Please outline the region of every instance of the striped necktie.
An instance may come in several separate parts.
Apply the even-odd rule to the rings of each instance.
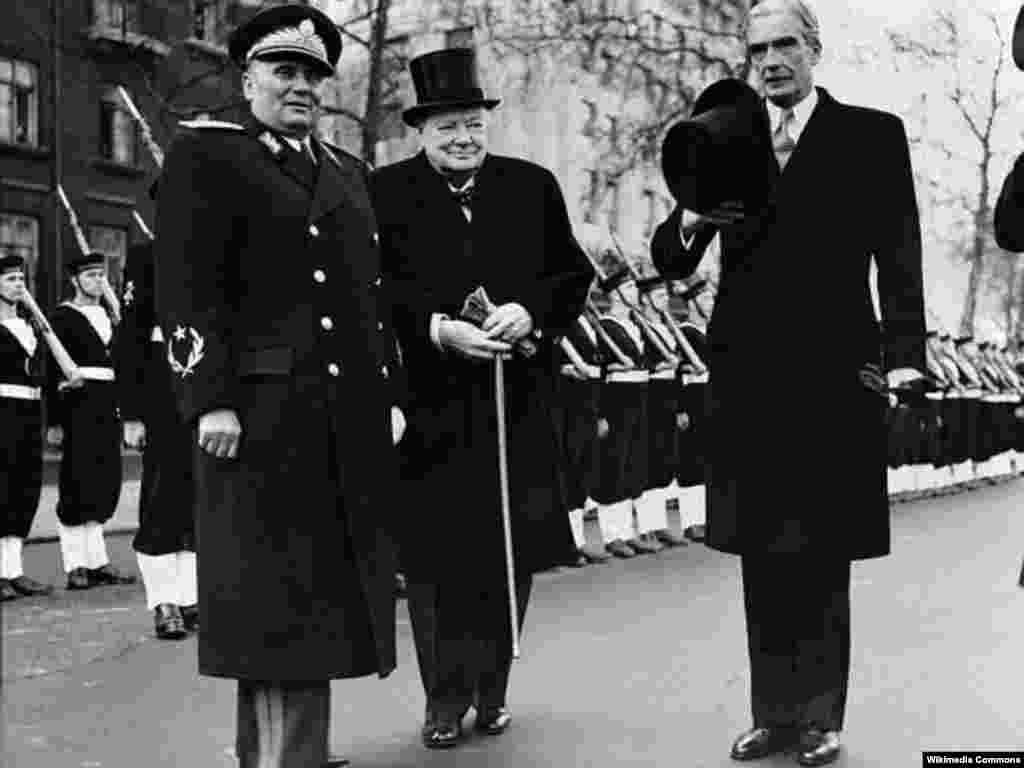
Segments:
[[[778,127],[773,136],[773,146],[780,169],[784,170],[797,143],[790,132],[794,117],[794,112],[792,108],[788,108],[782,111]]]

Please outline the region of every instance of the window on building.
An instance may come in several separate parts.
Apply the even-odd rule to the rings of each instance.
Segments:
[[[122,278],[128,247],[128,230],[124,228],[101,225],[94,225],[89,227],[88,234],[88,240],[93,250],[102,253],[106,256],[108,279],[116,295],[121,295]]]
[[[226,0],[193,0],[193,24],[192,37],[211,43],[220,43],[224,35],[225,30],[228,24],[228,9]]]
[[[472,26],[464,26],[445,31],[445,48],[471,48],[475,46],[475,28]]]
[[[100,106],[100,156],[107,160],[126,165],[136,165],[138,161],[138,150],[139,140],[137,126],[121,99],[115,87],[109,87],[104,91]]]
[[[31,146],[38,146],[38,70],[35,65],[22,61],[0,58],[0,141]]]
[[[15,255],[20,256],[24,259],[26,267],[26,282],[30,292],[34,292],[34,280],[39,253],[39,222],[36,218],[14,213],[0,213],[0,255]]]
[[[105,31],[117,31],[123,34],[140,32],[139,23],[138,0],[93,0],[93,25]]]

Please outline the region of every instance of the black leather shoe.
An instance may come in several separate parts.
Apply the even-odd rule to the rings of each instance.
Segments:
[[[606,551],[616,557],[627,559],[637,556],[637,552],[627,543],[624,540],[616,539],[606,545]]]
[[[178,606],[167,603],[157,605],[154,611],[155,634],[160,639],[181,639],[187,636],[184,619]]]
[[[446,720],[438,718],[427,722],[422,729],[421,735],[424,746],[431,749],[443,749],[455,747],[461,739],[461,722]]]
[[[107,564],[99,568],[88,570],[88,578],[93,585],[124,585],[136,583],[137,579],[136,577],[123,574],[111,565]]]
[[[829,764],[837,760],[841,751],[839,732],[835,731],[811,730],[802,735],[800,749],[797,755],[797,762],[803,766],[821,766]]]
[[[13,589],[20,594],[26,596],[35,596],[48,595],[53,592],[53,586],[44,584],[23,575],[10,580],[10,584]]]
[[[323,768],[345,768],[351,764],[349,760],[345,758],[330,758]]]
[[[797,740],[797,735],[794,729],[774,728],[766,728],[762,727],[749,730],[740,735],[735,741],[730,752],[730,758],[740,761],[755,760],[786,750],[794,745]]]
[[[199,628],[199,613],[197,604],[181,606],[180,611],[184,621],[185,629],[190,632],[196,632]]]
[[[85,567],[77,567],[68,573],[67,586],[67,590],[86,590],[93,586],[93,582],[90,578],[90,573]]]
[[[491,735],[498,735],[504,732],[509,726],[511,722],[511,716],[507,709],[503,707],[488,709],[478,712],[474,727],[478,731]]]
[[[0,602],[17,599],[20,595],[13,587],[8,579],[0,579]]]

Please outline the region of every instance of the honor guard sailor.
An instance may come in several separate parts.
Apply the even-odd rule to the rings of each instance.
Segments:
[[[637,285],[641,303],[643,327],[650,346],[659,350],[649,384],[648,431],[649,483],[641,505],[652,508],[658,517],[663,518],[664,526],[654,530],[658,540],[670,547],[687,544],[679,512],[677,473],[682,459],[682,434],[690,427],[690,418],[684,407],[683,381],[693,370],[672,331],[665,323],[673,321],[668,313],[668,286],[661,275],[639,279]]]
[[[594,530],[597,519],[597,508],[592,492],[599,479],[599,422],[603,369],[607,362],[599,347],[598,337],[581,314],[569,327],[559,342],[562,353],[557,392],[558,407],[554,409],[557,430],[562,442],[563,463],[571,526],[581,555],[589,563],[606,563],[611,557],[606,551],[599,532]]]
[[[46,595],[52,592],[52,586],[39,583],[24,574],[22,556],[23,543],[30,531],[40,498],[43,470],[41,395],[38,363],[40,359],[39,339],[31,326],[17,313],[17,305],[26,290],[24,260],[18,255],[0,254],[0,425],[0,577],[0,600],[4,601],[24,596]]]
[[[661,273],[692,274],[713,237],[720,237],[722,273],[708,332],[710,379],[707,456],[707,545],[741,557],[751,675],[752,728],[735,739],[730,756],[743,761],[794,748],[800,765],[823,765],[839,758],[849,670],[849,590],[851,561],[882,556],[890,552],[883,397],[863,379],[870,366],[881,370],[884,345],[885,387],[901,387],[920,376],[925,363],[920,228],[907,140],[901,121],[895,115],[842,104],[812,82],[822,49],[817,18],[805,0],[763,0],[750,10],[743,28],[752,68],[766,101],[742,80],[714,82],[699,96],[690,119],[669,130],[663,149],[663,168],[678,207],[655,233],[651,251]],[[764,324],[807,329],[816,335],[813,356],[795,375],[764,375],[752,397],[749,371],[777,371],[780,349],[766,338]],[[871,259],[877,265],[882,325],[875,316],[868,285]],[[693,154],[694,136],[714,137]],[[779,302],[782,294],[801,297],[799,301]],[[798,459],[799,478],[792,477],[793,459]],[[798,454],[779,446],[811,448]]]
[[[123,574],[110,564],[102,526],[113,517],[121,494],[122,474],[121,434],[112,351],[116,329],[107,308],[102,302],[106,272],[106,257],[100,252],[75,255],[66,265],[75,295],[55,308],[50,319],[53,330],[77,365],[84,381],[81,387],[61,388],[61,373],[58,365],[50,364],[46,387],[48,424],[47,441],[62,450],[58,488],[57,525],[68,589],[76,590],[104,584],[128,584],[136,582],[135,576]]]
[[[230,35],[229,53],[242,70],[243,91],[251,113],[242,123],[188,123],[169,151],[158,191],[156,242],[157,311],[167,346],[167,358],[181,415],[195,431],[200,674],[237,680],[236,750],[241,768],[305,768],[327,764],[331,680],[390,674],[395,666],[395,557],[391,534],[396,467],[394,444],[403,431],[398,363],[365,164],[318,138],[314,132],[327,79],[332,76],[341,51],[341,35],[328,16],[309,6],[289,4],[264,9]]]
[[[607,366],[601,401],[601,416],[608,423],[608,437],[601,441],[599,484],[593,496],[599,503],[598,517],[608,552],[619,558],[628,558],[640,553],[651,554],[664,548],[653,536],[642,536],[636,521],[636,504],[648,486],[648,405],[650,376],[648,350],[640,330],[631,319],[631,306],[624,296],[624,292],[635,298],[636,283],[624,273],[602,286],[608,292],[609,310],[599,318],[603,351],[612,361]]]
[[[133,542],[149,610],[153,611],[156,636],[163,639],[179,639],[198,627],[195,544],[192,430],[179,415],[172,388],[172,373],[168,364],[166,338],[155,312],[153,242],[145,242],[129,248],[125,269],[121,320],[115,354],[120,407],[125,445],[142,451],[142,474],[138,514],[140,523]]]
[[[412,505],[430,511],[404,520],[401,557],[426,704],[422,741],[429,748],[454,747],[460,740],[463,716],[474,706],[476,728],[491,735],[503,732],[510,722],[506,698],[512,655],[512,586],[521,627],[534,572],[577,560],[566,511],[568,503],[559,481],[559,450],[549,409],[554,395],[556,357],[553,342],[578,316],[592,274],[574,237],[560,187],[552,173],[528,161],[487,153],[489,113],[500,101],[486,96],[479,84],[473,49],[439,50],[413,59],[410,68],[418,102],[402,114],[418,134],[423,150],[412,158],[376,170],[373,179],[374,202],[380,221],[386,276],[394,297],[396,327],[407,370],[411,403],[408,434],[403,444],[404,488]],[[503,363],[512,555],[505,550],[498,422],[495,354],[510,354]],[[467,296],[482,287],[496,306],[479,326],[460,318]],[[515,583],[510,586],[506,556],[511,556]]]

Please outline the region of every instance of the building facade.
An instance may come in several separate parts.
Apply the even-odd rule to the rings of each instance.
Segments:
[[[118,287],[128,246],[148,237],[143,227],[153,228],[153,205],[148,193],[160,170],[119,89],[123,88],[143,116],[158,147],[167,147],[179,121],[205,113],[229,119],[240,111],[239,77],[228,61],[224,41],[230,28],[261,5],[260,0],[44,0],[28,3],[5,3],[0,13],[0,251],[17,253],[27,258],[31,290],[45,310],[70,291],[61,266],[80,248],[67,216],[57,201],[55,182],[59,182],[76,213],[88,247],[108,255],[111,281]]]

